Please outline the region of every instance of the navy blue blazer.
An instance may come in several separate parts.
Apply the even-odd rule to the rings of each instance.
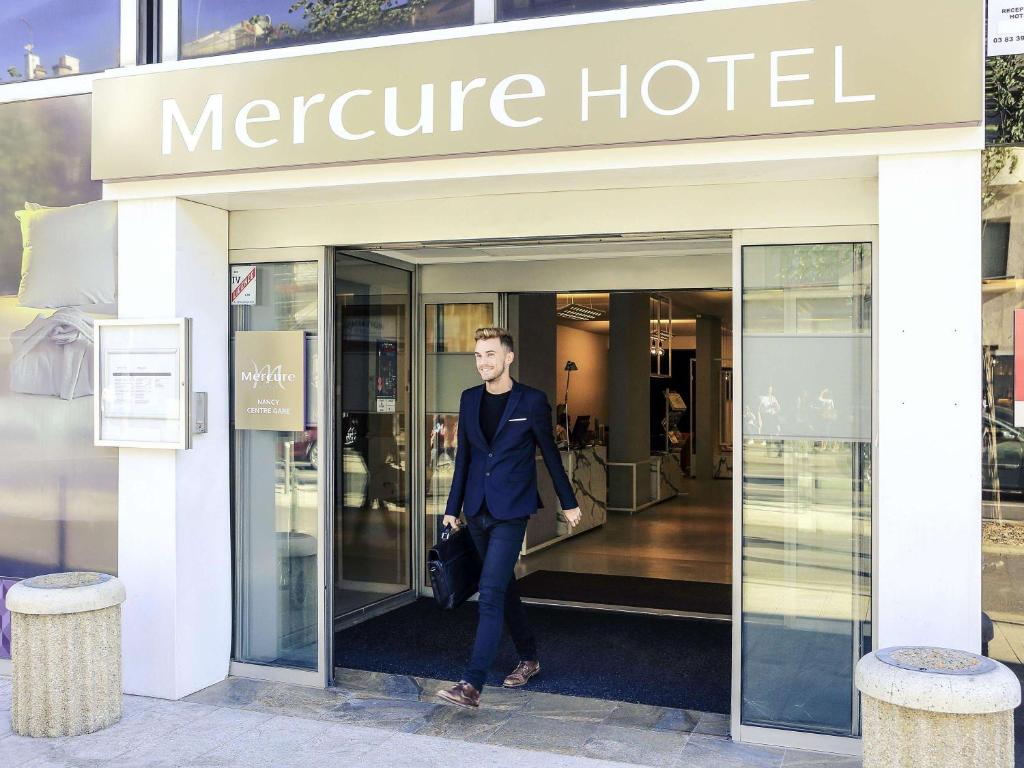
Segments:
[[[530,516],[543,506],[537,490],[536,447],[539,446],[562,508],[571,509],[579,506],[552,436],[551,409],[544,392],[515,381],[491,445],[487,443],[480,426],[480,408],[484,390],[484,384],[463,391],[461,396],[458,429],[459,433],[453,480],[447,502],[446,514],[458,517],[461,508],[467,517],[477,514],[485,499],[490,514],[497,519],[512,519]]]

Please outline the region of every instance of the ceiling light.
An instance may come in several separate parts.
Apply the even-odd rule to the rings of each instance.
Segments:
[[[603,318],[605,315],[604,311],[591,307],[585,306],[572,302],[558,309],[556,313],[559,318],[578,321],[591,321]]]

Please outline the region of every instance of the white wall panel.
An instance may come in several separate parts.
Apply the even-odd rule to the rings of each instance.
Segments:
[[[209,434],[194,437],[194,447],[188,451],[157,449],[119,449],[119,493],[118,570],[128,592],[123,617],[124,689],[129,693],[177,699],[225,678],[228,669],[231,632],[231,562],[230,558],[227,341],[227,215],[225,211],[171,198],[119,203],[119,254],[118,275],[120,316],[126,318],[192,317],[193,323],[193,389],[209,392]]]
[[[877,645],[883,647],[898,644],[925,644],[979,651],[981,599],[980,478],[981,445],[980,166],[979,152],[964,152],[886,157],[879,161],[879,252],[876,288],[878,351],[878,447],[875,472],[878,506],[876,513]]]
[[[876,182],[873,178],[861,178],[628,189],[606,189],[426,199],[266,210],[235,211],[231,213],[231,249],[308,245],[386,243],[573,235],[803,226],[866,225],[877,223]]]

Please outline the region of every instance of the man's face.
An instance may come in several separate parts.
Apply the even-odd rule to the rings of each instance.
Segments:
[[[498,338],[476,341],[475,352],[476,367],[484,383],[501,378],[512,361],[514,356],[512,352],[506,352]]]

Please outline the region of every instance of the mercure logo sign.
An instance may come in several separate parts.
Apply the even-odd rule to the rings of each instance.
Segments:
[[[282,102],[265,97],[247,101],[232,114],[225,114],[225,94],[210,94],[199,112],[188,113],[174,97],[162,100],[161,153],[195,152],[201,146],[215,152],[224,150],[226,137],[251,150],[263,150],[284,142],[297,146],[305,144],[309,125],[319,120],[340,142],[362,142],[382,133],[400,139],[418,134],[459,133],[467,130],[468,112],[479,125],[516,130],[527,129],[544,122],[548,89],[541,74],[513,73],[492,84],[486,76],[422,84],[410,94],[396,86],[352,89],[334,95],[324,92],[296,94]],[[739,93],[748,93],[769,105],[771,110],[814,107],[818,101],[808,63],[823,56],[830,58],[831,102],[836,105],[875,102],[875,92],[851,93],[847,85],[845,46],[835,45],[824,51],[811,47],[770,51],[763,57],[754,52],[722,53],[691,60],[667,58],[642,69],[621,63],[578,69],[573,114],[581,125],[591,121],[596,103],[610,103],[620,120],[628,120],[632,111],[670,119],[685,114],[702,99],[712,102],[711,107],[724,113],[737,111]],[[710,69],[720,69],[715,78],[724,86],[713,92],[703,85]],[[362,102],[362,120],[348,118],[349,109]],[[747,90],[743,81],[762,83],[760,89]]]
[[[251,385],[252,389],[256,389],[261,386],[275,386],[284,391],[286,383],[294,383],[298,378],[296,374],[283,371],[283,366],[279,364],[275,366],[268,364],[259,365],[254,359],[251,363],[251,369],[240,371],[240,381]]]
[[[909,128],[976,126],[983,124],[983,4],[958,0],[920,0],[775,0],[724,7],[716,3],[681,3],[640,11],[632,18],[595,20],[585,15],[526,30],[498,24],[394,37],[392,42],[350,41],[266,53],[267,58],[186,62],[166,70],[117,73],[94,81],[92,174],[97,179],[119,179],[526,151],[543,151]]]

